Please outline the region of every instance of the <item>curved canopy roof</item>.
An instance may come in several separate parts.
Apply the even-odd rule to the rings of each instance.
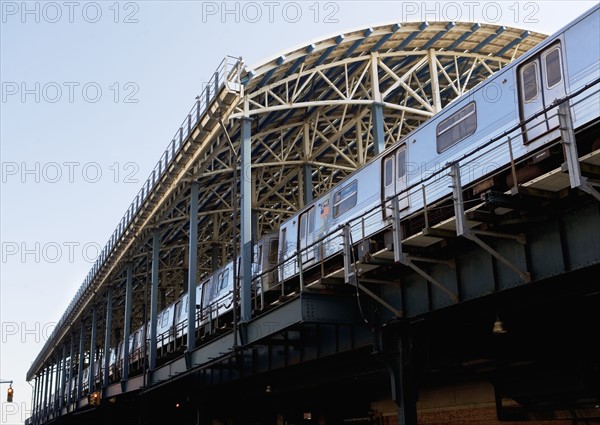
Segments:
[[[447,105],[511,61],[540,43],[546,36],[525,30],[485,24],[454,22],[416,22],[412,23],[394,23],[347,32],[310,43],[253,66],[242,68],[242,61],[225,61],[202,94],[129,208],[51,336],[29,370],[26,379],[31,379],[56,359],[59,348],[82,323],[89,330],[91,306],[96,306],[101,315],[106,306],[105,298],[108,288],[113,291],[113,329],[123,329],[124,280],[129,263],[132,268],[134,288],[148,283],[151,267],[152,236],[157,230],[160,235],[160,290],[165,303],[173,302],[184,290],[187,279],[187,243],[189,224],[189,203],[191,182],[199,182],[199,210],[198,279],[231,260],[234,251],[232,241],[234,227],[238,220],[231,189],[240,183],[233,178],[240,144],[241,117],[252,119],[252,164],[250,174],[253,187],[252,207],[255,217],[257,237],[270,232],[311,198],[317,197],[370,159],[382,147],[373,142],[373,105],[382,105],[383,144],[391,145]],[[134,291],[132,330],[142,323],[145,291]],[[103,332],[97,332],[97,345],[102,346]]]

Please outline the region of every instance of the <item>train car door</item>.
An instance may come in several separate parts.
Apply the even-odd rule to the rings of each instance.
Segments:
[[[301,214],[300,218],[299,235],[299,250],[302,250],[302,262],[306,263],[314,258],[314,247],[312,246],[314,241],[314,228],[315,208],[313,206]]]
[[[560,43],[555,43],[528,61],[519,68],[518,72],[520,108],[520,119],[525,120],[547,108],[558,98],[565,96],[565,87],[562,52]],[[558,127],[557,108],[554,108],[524,124],[524,140],[526,144],[550,132]]]
[[[398,194],[399,210],[407,209],[409,205],[408,193],[400,193],[407,188],[406,163],[406,146],[403,146],[387,156],[383,159],[383,167],[382,178],[383,188],[382,192],[384,201],[390,197]],[[388,218],[392,216],[392,205],[390,201],[386,201],[384,211],[384,218]]]

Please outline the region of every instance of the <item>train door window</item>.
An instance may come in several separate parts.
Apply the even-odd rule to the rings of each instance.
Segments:
[[[275,263],[277,262],[278,244],[278,239],[275,238],[270,240],[269,257],[268,261],[271,263]]]
[[[300,218],[300,225],[299,236],[302,241],[303,238],[304,240],[306,236],[307,224],[307,214],[303,214]]]
[[[546,72],[546,88],[550,89],[554,87],[562,81],[562,73],[560,52],[560,48],[557,47],[544,54],[545,56],[544,64]]]
[[[183,305],[181,301],[178,301],[175,306],[175,317],[176,321],[179,321],[182,317],[182,307]]]
[[[396,166],[397,174],[397,179],[400,180],[404,181],[405,180],[406,170],[406,149],[402,149],[397,152],[397,162]]]
[[[169,322],[169,318],[170,314],[168,309],[163,313],[162,322],[161,326],[164,328],[164,327],[168,326]]]
[[[281,252],[280,261],[281,261],[285,258],[284,256],[286,252],[287,247],[286,244],[286,238],[287,228],[283,228],[281,231],[281,242],[282,240],[281,247]]]
[[[476,103],[472,102],[456,112],[446,119],[439,123],[436,129],[436,136],[437,152],[441,153],[471,135],[476,131],[477,126]]]
[[[334,195],[333,216],[335,218],[354,207],[357,202],[357,193],[358,185],[356,180],[351,183],[343,188]]]
[[[386,188],[390,186],[393,182],[394,167],[394,163],[393,158],[390,157],[385,160],[384,169],[384,173],[385,177],[384,182]]]
[[[219,279],[219,291],[220,291],[226,288],[227,284],[228,277],[229,271],[230,270],[226,269],[220,274]]]
[[[539,82],[538,75],[537,62],[533,61],[521,69],[521,86],[524,103],[529,103],[533,101],[538,97],[539,91]]]
[[[314,227],[315,207],[311,206],[310,208],[302,213],[300,217],[300,227],[299,244],[299,248],[302,252],[303,261],[308,261],[314,258],[312,245],[314,240]]]

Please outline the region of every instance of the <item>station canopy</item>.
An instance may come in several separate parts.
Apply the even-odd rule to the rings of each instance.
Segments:
[[[189,204],[192,182],[198,182],[199,198],[198,281],[232,259],[239,246],[232,244],[235,223],[239,224],[239,178],[252,180],[253,237],[258,238],[278,229],[281,223],[309,201],[329,190],[349,174],[369,161],[383,146],[375,143],[373,124],[376,106],[382,111],[384,147],[391,146],[460,96],[545,39],[545,35],[521,29],[468,22],[413,22],[395,23],[360,29],[315,41],[256,65],[248,65],[240,58],[227,58],[215,75],[213,92],[209,85],[198,99],[198,107],[191,112],[113,234],[100,259],[94,266],[28,373],[28,380],[37,374],[56,357],[58,349],[83,320],[87,325],[92,305],[103,305],[103,295],[108,287],[114,288],[113,327],[123,329],[124,276],[127,264],[133,264],[134,291],[133,322],[142,322],[145,291],[141,290],[148,282],[151,266],[152,234],[160,231],[160,304],[172,303],[187,287]],[[251,119],[251,170],[237,170],[237,180],[234,184],[234,166],[239,160],[241,121]],[[103,332],[98,332],[98,345],[102,345]],[[238,199],[233,199],[236,187]]]

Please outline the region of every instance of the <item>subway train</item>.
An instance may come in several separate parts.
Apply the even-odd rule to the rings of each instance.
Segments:
[[[600,4],[593,8],[453,102],[398,142],[386,149],[362,167],[346,177],[332,189],[310,202],[281,224],[279,231],[265,236],[254,246],[253,269],[253,285],[256,307],[263,308],[267,294],[282,294],[285,283],[293,287],[300,274],[322,276],[324,271],[339,266],[343,248],[342,227],[352,223],[350,236],[353,241],[375,240],[382,234],[385,247],[385,233],[391,228],[392,202],[397,202],[401,220],[409,218],[427,206],[451,199],[452,191],[447,179],[429,179],[425,201],[419,183],[499,135],[511,135],[510,148],[488,150],[478,155],[478,163],[463,171],[461,178],[463,188],[485,180],[494,172],[517,164],[514,174],[507,170],[505,182],[491,182],[504,190],[514,184],[511,178],[529,178],[544,173],[554,154],[550,149],[561,138],[555,100],[569,98],[574,131],[583,132],[597,124],[600,117]],[[230,322],[233,303],[233,261],[200,282],[197,287],[198,312],[196,329],[207,336]],[[184,346],[187,334],[188,298],[186,294],[158,314],[157,345],[159,351],[167,353]],[[129,337],[130,364],[141,368],[144,360],[144,341],[149,339],[149,326],[142,326]],[[111,380],[116,381],[123,358],[124,343],[111,350],[110,368]],[[590,154],[600,149],[597,139],[581,146],[579,154]],[[102,361],[99,357],[94,372],[99,377]],[[90,372],[88,367],[83,372],[84,384]],[[70,388],[74,390],[76,383],[72,380]]]

